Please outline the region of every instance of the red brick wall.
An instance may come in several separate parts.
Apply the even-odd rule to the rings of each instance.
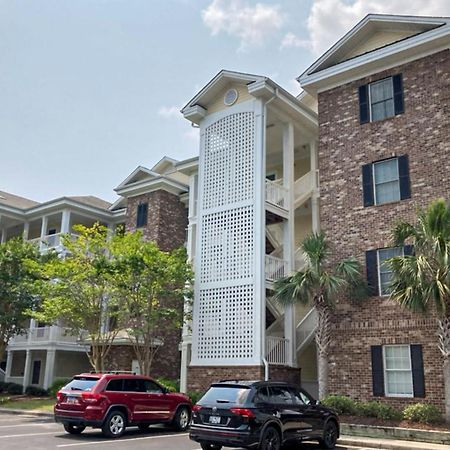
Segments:
[[[207,390],[211,383],[226,379],[251,380],[264,380],[264,366],[230,366],[226,367],[208,366],[192,366],[188,368],[188,392],[195,391],[202,392]],[[273,381],[283,381],[295,384],[300,385],[300,369],[280,366],[270,366],[269,373],[269,379]]]
[[[336,258],[355,256],[365,265],[365,250],[390,246],[390,233],[398,218],[414,222],[416,208],[428,205],[430,201],[439,197],[449,198],[450,186],[450,125],[450,51],[444,51],[427,57],[327,91],[319,94],[319,149],[321,226],[332,243]],[[405,311],[385,298],[372,297],[360,305],[348,299],[339,299],[335,315],[330,373],[330,391],[366,400],[372,398],[370,345],[397,344],[422,344],[425,370],[426,399],[443,408],[443,388],[442,359],[436,347],[436,325],[433,319]],[[381,159],[409,154],[411,198],[394,203],[363,208],[361,166]],[[392,118],[359,125],[358,86],[398,73],[403,75],[405,112]],[[383,399],[399,407],[412,401],[408,399]]]

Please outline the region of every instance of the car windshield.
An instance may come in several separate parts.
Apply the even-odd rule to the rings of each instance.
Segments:
[[[88,377],[76,377],[71,381],[63,388],[64,390],[83,391],[91,391],[92,389],[98,381],[99,380],[98,378]]]
[[[240,386],[212,386],[206,393],[198,403],[203,405],[210,404],[231,404],[240,405],[244,404],[251,389]]]

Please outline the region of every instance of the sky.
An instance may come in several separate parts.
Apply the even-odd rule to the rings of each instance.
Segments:
[[[198,132],[178,112],[202,87],[222,69],[234,70],[268,76],[295,95],[301,91],[295,78],[368,13],[450,16],[450,0],[254,0],[0,0],[0,189],[38,201],[45,201],[67,195],[95,195],[112,202],[116,197],[114,190],[139,164],[150,168],[165,155],[180,160],[198,155]]]

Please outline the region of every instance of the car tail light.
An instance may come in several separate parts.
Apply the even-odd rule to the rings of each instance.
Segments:
[[[56,395],[58,401],[62,401],[64,397],[64,394],[60,391],[58,391]]]
[[[82,398],[85,403],[96,403],[103,397],[99,394],[97,394],[89,392],[83,392],[81,395]]]
[[[230,408],[230,412],[231,412],[236,415],[240,416],[244,418],[254,418],[255,416],[255,415],[252,410],[245,408],[239,408],[235,407],[237,408]]]
[[[197,412],[200,411],[202,407],[201,406],[196,404],[196,405],[193,406],[192,409],[193,412]]]

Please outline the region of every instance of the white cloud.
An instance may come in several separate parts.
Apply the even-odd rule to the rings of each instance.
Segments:
[[[210,30],[212,35],[216,35],[222,32],[240,39],[240,45],[239,50],[244,51],[250,47],[260,45],[274,33],[282,27],[284,23],[284,18],[280,10],[279,5],[269,5],[258,3],[251,5],[247,2],[243,0],[213,0],[211,4],[202,12],[202,18],[204,23]]]
[[[194,143],[199,143],[200,137],[199,129],[195,127],[190,127],[192,128],[188,131],[184,133],[184,137],[191,141],[196,142]]]
[[[165,118],[180,118],[181,116],[181,112],[180,114],[181,107],[177,106],[172,106],[168,107],[166,106],[162,106],[158,111],[158,115],[159,115]]]
[[[434,0],[430,1],[418,0],[391,0],[387,2],[384,0],[314,0],[311,9],[307,22],[307,26],[310,36],[310,47],[315,54],[321,54],[337,41],[359,21],[366,15],[371,13],[441,16],[450,15],[450,4],[449,0]]]
[[[309,48],[310,46],[310,41],[306,40],[302,40],[292,32],[288,32],[283,38],[280,47],[281,51],[282,50],[286,48]]]

